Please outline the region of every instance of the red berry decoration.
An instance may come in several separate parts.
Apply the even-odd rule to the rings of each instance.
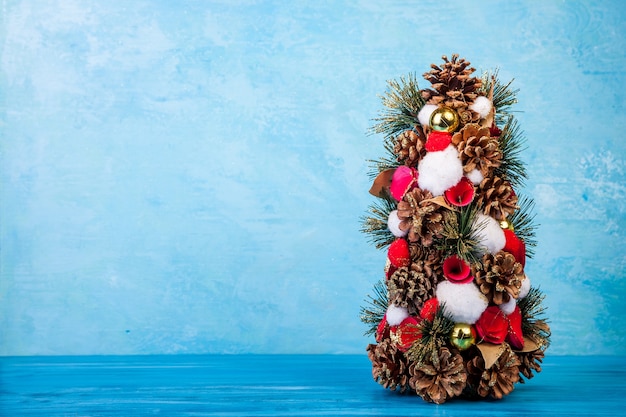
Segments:
[[[443,271],[444,275],[450,282],[462,284],[467,283],[472,281],[471,270],[470,265],[462,259],[455,255],[445,258],[443,265]]]
[[[444,195],[448,203],[455,206],[462,207],[469,205],[473,200],[475,193],[474,187],[471,181],[467,177],[463,177],[457,184],[445,191]]]

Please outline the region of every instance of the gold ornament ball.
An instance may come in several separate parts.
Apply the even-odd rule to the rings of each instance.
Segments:
[[[459,126],[460,122],[460,118],[456,111],[451,108],[446,106],[442,106],[432,112],[429,123],[431,128],[436,131],[454,132]]]
[[[507,229],[513,231],[514,231],[514,229],[513,224],[509,221],[505,219],[500,221],[500,227],[503,229]]]
[[[476,332],[473,326],[469,324],[463,323],[456,323],[451,333],[450,338],[452,344],[460,350],[465,350],[474,345],[476,341]]]

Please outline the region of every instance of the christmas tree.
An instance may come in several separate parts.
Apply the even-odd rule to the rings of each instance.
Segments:
[[[377,341],[367,346],[374,379],[385,388],[402,392],[414,392],[428,402],[442,403],[454,397],[501,398],[539,371],[550,336],[542,304],[544,296],[524,272],[526,258],[532,258],[536,242],[532,199],[514,191],[523,187],[527,172],[520,156],[524,145],[523,135],[512,113],[518,91],[512,88],[512,82],[500,83],[498,71],[488,71],[478,77],[468,61],[453,54],[450,60],[444,55],[442,65],[433,65],[423,76],[430,84],[430,88],[420,89],[414,73],[391,82],[382,100],[384,108],[370,133],[382,135],[386,155],[373,162],[371,192],[377,199],[363,219],[362,228],[376,247],[386,251],[387,258],[383,273],[361,310],[361,318]]]

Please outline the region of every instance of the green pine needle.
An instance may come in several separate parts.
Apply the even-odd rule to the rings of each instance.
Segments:
[[[527,177],[526,167],[521,158],[521,154],[525,149],[525,140],[517,122],[512,116],[510,116],[500,135],[499,140],[500,147],[502,154],[502,164],[495,170],[494,174],[510,182],[513,188],[522,187]]]
[[[506,122],[513,112],[512,109],[513,105],[517,103],[517,95],[520,89],[513,89],[512,86],[514,79],[510,80],[507,84],[503,84],[498,80],[499,73],[499,69],[483,73],[482,80],[482,86],[478,94],[488,96],[488,95],[493,85],[493,103],[496,113],[495,121],[497,125],[501,125]]]
[[[513,227],[516,235],[518,237],[526,244],[526,254],[530,259],[534,256],[537,243],[535,230],[537,226],[535,223],[535,214],[533,213],[535,204],[532,198],[522,195],[518,199],[518,209],[510,216],[509,220]]]
[[[395,237],[388,228],[387,224],[389,215],[392,211],[396,209],[396,202],[387,192],[383,197],[372,204],[369,208],[370,216],[362,216],[361,231],[362,232],[370,235],[370,243],[374,244],[377,249],[381,249],[391,244],[395,239]]]
[[[406,354],[410,361],[415,361],[419,366],[429,359],[433,362],[438,361],[438,350],[448,342],[455,323],[445,315],[445,304],[439,306],[432,321],[424,320],[419,324],[419,329],[422,336],[418,342],[413,344]]]
[[[369,160],[370,164],[370,171],[368,175],[371,180],[375,179],[378,174],[388,169],[394,169],[401,165],[394,151],[395,144],[394,143],[393,138],[386,137],[383,142],[386,155],[382,157],[377,160]]]
[[[548,347],[550,343],[550,338],[551,334],[545,318],[545,313],[546,307],[542,306],[545,296],[538,288],[532,287],[526,297],[518,300],[518,304],[522,317],[522,333],[539,344],[544,348]]]
[[[475,264],[480,262],[480,255],[482,248],[475,234],[480,231],[481,225],[475,225],[474,222],[479,209],[475,204],[471,204],[449,213],[444,219],[442,237],[438,242],[437,248],[442,250],[446,256],[456,255],[470,264]]]
[[[419,123],[417,117],[418,113],[425,104],[425,100],[422,98],[415,73],[409,73],[406,77],[402,77],[398,80],[392,80],[388,81],[388,91],[381,98],[385,110],[381,111],[380,116],[374,120],[378,122],[370,129],[370,133],[380,134],[381,132],[386,138],[394,137],[398,134],[414,126]]]
[[[375,295],[368,295],[366,300],[363,301],[367,304],[361,307],[360,316],[361,321],[369,326],[368,330],[363,334],[367,336],[375,334],[378,325],[382,320],[388,307],[388,300],[387,289],[383,280],[379,280],[374,286],[373,291]]]

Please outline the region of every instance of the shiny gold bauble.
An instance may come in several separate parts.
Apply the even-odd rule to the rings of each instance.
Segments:
[[[512,223],[508,220],[505,219],[500,221],[500,227],[503,229],[507,229],[513,231],[514,231],[514,227]]]
[[[476,341],[476,332],[473,326],[469,324],[463,323],[456,323],[451,333],[450,338],[451,343],[460,350],[465,350],[474,345]]]
[[[456,111],[451,108],[446,106],[442,106],[433,111],[430,118],[429,122],[430,126],[434,131],[438,131],[453,132],[459,127],[460,123],[460,118]]]

